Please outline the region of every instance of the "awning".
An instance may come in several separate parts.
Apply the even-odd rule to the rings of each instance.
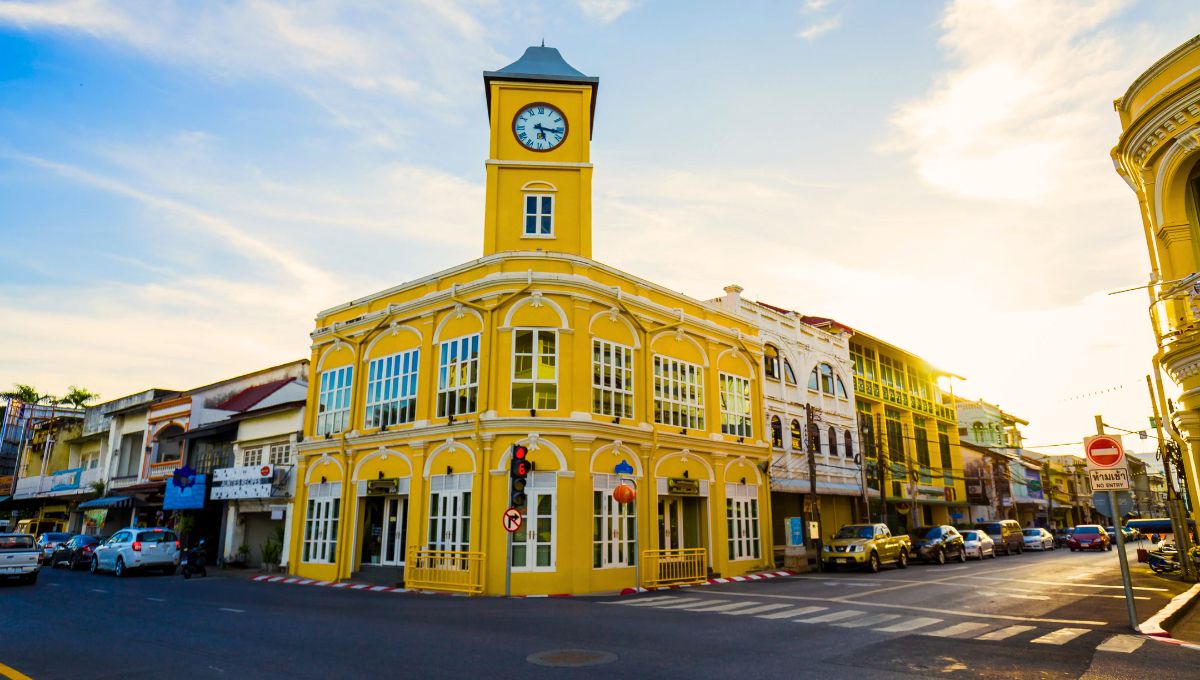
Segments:
[[[10,496],[0,496],[0,503],[2,503],[10,499],[12,497]]]
[[[132,503],[131,497],[127,496],[107,496],[80,503],[77,509],[89,509],[125,507],[130,507]]]

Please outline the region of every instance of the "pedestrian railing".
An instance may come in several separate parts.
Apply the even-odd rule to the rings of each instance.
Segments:
[[[410,547],[405,566],[405,586],[414,589],[439,590],[477,594],[483,591],[483,568],[484,553],[480,552],[433,550]]]
[[[642,552],[643,564],[643,587],[650,588],[662,586],[698,583],[705,581],[707,576],[707,550],[703,548],[648,550]]]

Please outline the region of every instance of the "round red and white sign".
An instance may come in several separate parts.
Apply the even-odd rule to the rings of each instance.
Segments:
[[[1111,468],[1121,465],[1124,461],[1124,455],[1123,448],[1119,439],[1106,435],[1099,435],[1088,438],[1085,443],[1085,452],[1089,461],[1093,466],[1101,468]]]

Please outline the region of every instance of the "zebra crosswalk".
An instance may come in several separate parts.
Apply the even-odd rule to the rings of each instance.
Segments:
[[[674,595],[658,595],[647,597],[634,597],[602,602],[602,604],[677,611],[682,614],[718,614],[816,626],[824,625],[852,629],[867,629],[883,633],[920,635],[940,638],[969,639],[988,642],[1021,641],[1039,645],[1061,646],[1083,638],[1096,629],[1077,627],[1050,627],[1026,624],[1015,624],[1002,620],[972,620],[967,616],[951,620],[930,616],[910,616],[902,613],[873,611],[866,609],[842,609],[819,605],[798,606],[793,604],[751,600],[731,600],[718,597],[694,597]],[[1146,639],[1142,636],[1105,634],[1097,637],[1096,651],[1129,654],[1140,648]]]

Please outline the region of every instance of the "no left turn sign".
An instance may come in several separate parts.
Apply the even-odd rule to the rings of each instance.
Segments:
[[[514,533],[519,530],[522,524],[522,516],[519,510],[513,507],[509,507],[504,513],[502,519],[502,523],[505,530],[511,533]]]

